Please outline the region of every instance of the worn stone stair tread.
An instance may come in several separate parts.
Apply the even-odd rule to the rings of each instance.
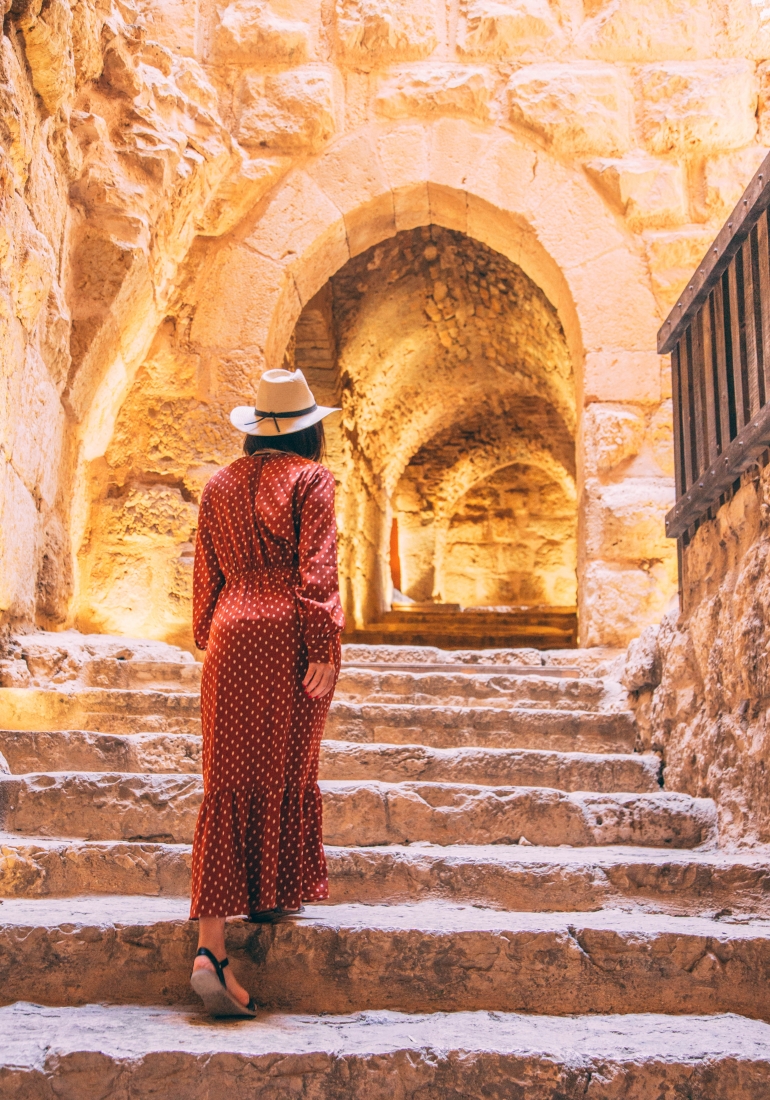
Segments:
[[[622,696],[620,692],[610,690],[607,681],[600,678],[541,674],[542,670],[534,669],[519,674],[514,670],[485,666],[483,670],[472,667],[460,669],[448,666],[399,668],[383,665],[375,669],[366,667],[343,667],[338,681],[335,697],[338,701],[407,702],[419,703],[422,698],[430,704],[467,705],[511,704],[520,700],[529,705],[548,705],[587,709],[604,704]]]
[[[527,911],[583,911],[607,907],[701,915],[770,916],[770,853],[669,850],[617,846],[586,848],[545,847],[513,845],[443,846],[420,843],[407,846],[348,847],[326,846],[332,902],[389,902],[434,897]],[[143,841],[65,840],[0,834],[0,897],[76,896],[83,893],[189,896],[191,845]]]
[[[728,1011],[765,1019],[770,1012],[765,990],[770,979],[770,921],[723,922],[704,918],[609,910],[585,913],[518,913],[434,901],[395,905],[309,905],[301,918],[271,927],[231,921],[227,953],[261,1007],[298,1012],[341,1012],[383,1009],[411,1012],[478,1010],[523,1011],[546,1014],[661,1012],[680,1014]],[[64,899],[9,899],[0,906],[0,999],[4,1003],[34,998],[42,1003],[190,1004],[189,972],[197,931],[184,898],[86,897]]]
[[[653,1084],[675,1066],[697,1071],[705,1066],[712,1070],[719,1060],[758,1065],[770,1087],[770,1024],[733,1013],[670,1016],[658,1013],[564,1016],[547,1016],[500,1012],[403,1013],[386,1011],[321,1016],[263,1012],[255,1022],[224,1025],[183,1009],[131,1005],[87,1004],[77,1008],[49,1008],[23,1001],[0,1009],[0,1032],[3,1036],[0,1070],[51,1075],[58,1071],[66,1081],[69,1057],[92,1054],[119,1064],[126,1075],[141,1076],[145,1056],[166,1054],[169,1086],[179,1071],[218,1073],[217,1057],[242,1056],[256,1069],[256,1059],[266,1058],[265,1075],[272,1073],[274,1055],[290,1055],[297,1059],[297,1074],[306,1069],[315,1074],[332,1071],[335,1057],[362,1057],[375,1061],[406,1051],[425,1072],[427,1055],[447,1060],[450,1052],[509,1055],[521,1062],[531,1059],[595,1072],[611,1065],[649,1066]],[[79,1057],[72,1065],[73,1076],[88,1068],[87,1060]],[[394,1068],[404,1075],[410,1065],[401,1058]]]
[[[487,664],[500,668],[513,665],[544,668],[578,668],[582,674],[599,675],[615,660],[623,654],[623,650],[604,647],[565,650],[559,649],[552,650],[529,647],[510,647],[446,649],[434,645],[388,644],[373,645],[359,642],[342,644],[342,666],[364,667],[410,663],[421,665],[446,664],[456,667],[470,667]]]
[[[491,785],[508,784],[555,787],[563,790],[621,791],[656,791],[659,787],[660,760],[654,753],[636,754],[561,753],[547,750],[462,747],[458,749],[443,749],[419,745],[340,741],[326,738],[321,745],[320,775],[322,779],[379,779],[392,782],[414,779]],[[199,735],[180,733],[113,734],[90,731],[0,731],[0,756],[4,756],[12,774],[39,771],[123,772],[154,773],[168,772],[193,773],[200,771],[202,746]]]
[[[324,806],[324,837],[327,843],[348,845],[401,843],[417,839],[455,845],[464,839],[474,843],[516,843],[523,835],[530,843],[586,845],[620,843],[691,848],[716,842],[716,810],[712,801],[674,792],[622,793],[566,792],[544,787],[486,786],[463,783],[336,781],[321,781]],[[202,777],[194,774],[170,774],[51,772],[0,777],[0,827],[19,833],[86,837],[92,839],[152,839],[190,842],[203,790]]]
[[[770,919],[758,917],[734,920],[605,909],[592,912],[519,912],[431,899],[392,905],[352,903],[330,904],[307,903],[302,916],[275,927],[282,929],[342,929],[350,931],[372,929],[388,932],[404,931],[463,935],[481,931],[521,933],[566,932],[572,937],[581,930],[606,931],[647,940],[665,934],[715,939],[760,940],[767,942],[770,962]],[[189,899],[182,897],[150,897],[139,895],[84,895],[67,898],[9,898],[0,903],[0,928],[80,928],[135,927],[170,922],[188,922]],[[234,924],[251,929],[265,926],[251,926],[236,918]]]
[[[402,660],[398,661],[368,661],[342,660],[342,672],[359,672],[369,670],[411,674],[447,673],[471,676],[477,674],[503,674],[518,677],[578,678],[582,676],[580,666],[564,666],[536,664],[503,664],[488,662],[465,663],[456,661],[436,661],[426,662]]]
[[[550,749],[554,751],[633,752],[636,740],[635,717],[628,711],[605,712],[493,706],[472,707],[414,706],[399,704],[359,704],[340,701],[332,704],[326,726],[327,738],[360,742],[419,743],[441,748],[470,746],[479,747]]]

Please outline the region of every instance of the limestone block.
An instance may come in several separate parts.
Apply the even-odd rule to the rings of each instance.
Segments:
[[[377,146],[378,154],[389,183],[393,200],[396,231],[415,228],[430,223],[430,212],[427,185],[429,158],[428,132],[424,126],[412,124],[408,126],[397,126],[386,131],[379,139]]]
[[[585,360],[583,389],[585,402],[594,401],[657,403],[660,399],[660,359],[653,351],[597,350],[588,353]]]
[[[64,422],[64,412],[56,390],[37,349],[32,345],[28,345],[20,374],[19,384],[14,393],[13,409],[14,417],[7,429],[6,442],[9,457],[16,472],[40,505],[52,506],[56,495],[59,470],[49,457],[59,453]]]
[[[674,489],[669,479],[632,478],[602,486],[590,478],[586,484],[585,522],[586,550],[589,559],[631,563],[646,562],[656,560],[665,561],[675,554],[675,542],[666,538],[664,516],[674,503]]]
[[[759,140],[766,144],[770,144],[770,62],[764,62],[757,67],[758,91],[758,134]],[[770,19],[767,25],[770,29]]]
[[[103,68],[102,79],[111,90],[130,99],[134,99],[142,91],[142,79],[136,68],[133,56],[123,39],[116,35],[105,49],[103,57]]]
[[[669,396],[654,413],[648,426],[647,439],[654,458],[661,472],[669,478],[673,478],[675,473],[674,458],[673,429],[673,406]]]
[[[269,3],[252,0],[234,0],[221,14],[217,20],[213,38],[213,57],[217,62],[256,63],[267,61],[289,64],[300,64],[306,60],[308,52],[308,26],[301,22],[285,18],[272,9]]]
[[[407,0],[336,0],[334,11],[336,36],[338,48],[343,57],[361,67],[367,68],[390,61],[415,59],[429,56],[438,44],[441,31],[436,4],[431,0],[419,5]]]
[[[100,40],[106,17],[108,13],[86,0],[71,0],[72,20],[71,30],[73,58],[78,86],[99,78],[102,72],[103,58]]]
[[[458,48],[461,53],[499,58],[516,57],[536,51],[552,56],[563,44],[563,35],[547,0],[469,0],[465,5],[458,32]]]
[[[715,155],[704,161],[702,172],[702,185],[696,199],[696,207],[698,215],[720,225],[725,221],[742,197],[743,193],[769,151],[765,146],[753,145],[741,150]],[[764,140],[770,140],[769,130]]]
[[[386,175],[375,148],[366,135],[360,135],[338,142],[309,173],[338,210],[343,214],[350,255],[356,255],[382,240],[393,236],[396,232],[392,197]],[[304,287],[301,293],[304,302],[306,292]]]
[[[5,461],[0,464],[0,611],[8,613],[21,620],[31,619],[34,607],[34,570],[31,565],[36,561],[37,545],[37,509],[32,495],[24,485],[10,462]]]
[[[628,650],[622,680],[624,686],[630,691],[638,691],[655,687],[660,683],[662,670],[662,657],[658,641],[659,626],[650,626],[645,629],[640,636],[631,643]]]
[[[54,280],[48,296],[44,313],[41,317],[38,329],[40,354],[59,393],[63,390],[68,378],[71,361],[69,346],[71,319],[61,286]]]
[[[9,159],[15,187],[20,191],[24,190],[33,153],[32,139],[35,115],[33,96],[24,77],[19,61],[8,37],[4,35],[0,37],[0,115],[3,121],[3,147]]]
[[[609,65],[578,62],[567,65],[549,63],[526,66],[518,70],[509,82],[507,91],[510,121],[533,130],[560,152],[579,156],[601,155],[612,156],[623,152],[631,145],[631,95],[623,72]]]
[[[276,287],[280,287],[283,276],[281,265],[248,249],[236,247],[220,253],[207,280],[207,292],[197,306],[193,319],[190,336],[193,346],[235,348],[264,347],[269,318],[272,311]]]
[[[248,158],[244,156],[240,159],[213,194],[198,218],[197,228],[203,235],[220,236],[234,228],[241,220],[273,188],[285,171],[285,164],[279,158]]]
[[[647,351],[655,347],[657,330],[662,319],[658,310],[641,259],[626,248],[618,248],[578,266],[569,272],[570,287],[577,302],[585,347],[590,352],[608,347],[623,348],[631,352]]]
[[[430,157],[430,181],[448,190],[465,191],[469,173],[469,167],[483,157],[488,148],[489,140],[487,134],[472,126],[466,120],[447,118],[442,118],[433,125],[431,132]]]
[[[587,19],[576,36],[577,47],[583,52],[611,61],[625,61],[636,63],[646,61],[709,58],[714,56],[714,47],[722,44],[724,31],[719,5],[710,0],[692,0],[684,5],[677,0],[646,0],[643,5],[634,0],[614,0],[614,2],[591,4],[588,12],[592,17]]]
[[[101,517],[108,530],[108,538],[122,543],[145,543],[154,546],[160,541],[170,540],[175,543],[192,541],[197,523],[197,508],[193,503],[184,501],[179,490],[157,486],[130,489],[125,497],[104,501]]]
[[[43,305],[47,300],[53,283],[56,267],[56,257],[47,239],[35,227],[27,214],[20,222],[12,252],[8,255],[11,293],[15,312],[27,331],[31,333]]]
[[[73,96],[75,89],[75,67],[72,43],[72,16],[70,4],[65,0],[49,0],[44,6],[37,5],[37,13],[31,7],[18,22],[24,38],[25,50],[32,76],[33,84],[49,113],[54,114],[65,100]]]
[[[315,152],[331,138],[335,130],[333,83],[330,73],[325,70],[307,67],[266,76],[246,75],[241,82],[239,98],[240,103],[238,129],[238,139],[246,146],[256,146],[282,153]]]
[[[640,629],[659,621],[675,591],[675,582],[668,582],[654,569],[649,571],[592,560],[584,569],[580,591],[580,623],[581,645],[589,647],[595,645],[624,646],[639,635]]]
[[[664,311],[668,312],[674,305],[711,245],[714,235],[713,230],[689,229],[670,232],[651,233],[646,236],[647,251],[654,292]]]
[[[393,119],[404,117],[441,117],[457,115],[486,120],[489,115],[490,88],[485,71],[480,68],[440,65],[434,64],[397,71],[381,84],[375,99],[375,105],[378,113]]]
[[[636,231],[647,228],[664,228],[682,224],[687,221],[687,181],[683,165],[634,154],[622,159],[602,158],[591,161],[586,166],[589,175],[596,181],[600,188],[625,215],[630,228]]]
[[[627,407],[612,407],[600,404],[591,404],[585,412],[585,444],[588,472],[606,474],[640,452],[644,438],[646,422],[640,411]]]
[[[308,174],[294,171],[274,196],[254,232],[248,239],[250,246],[280,265],[288,264],[302,302],[309,301],[328,278],[350,258],[344,221],[340,210]],[[323,182],[330,185],[332,173],[327,177],[322,173]]]
[[[163,0],[162,5],[155,0],[135,0],[142,20],[153,40],[161,43],[172,51],[175,56],[183,55],[194,57],[198,49],[201,30],[201,3],[191,3],[187,0]]]
[[[640,121],[642,137],[650,151],[656,154],[683,153],[703,153],[743,147],[753,141],[756,133],[757,83],[752,66],[745,60],[700,62],[672,62],[644,67],[639,74]]]

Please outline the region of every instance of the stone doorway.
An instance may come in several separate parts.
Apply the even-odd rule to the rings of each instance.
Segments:
[[[389,609],[396,588],[410,601],[484,607],[536,605],[574,609],[577,597],[577,499],[575,481],[575,395],[572,363],[557,312],[536,284],[512,261],[465,234],[432,225],[404,231],[347,262],[304,307],[288,347],[285,364],[301,368],[321,401],[342,403],[343,417],[328,422],[329,460],[340,481],[341,557],[348,606],[360,626]]]

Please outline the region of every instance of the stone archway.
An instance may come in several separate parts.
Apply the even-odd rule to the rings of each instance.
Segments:
[[[601,531],[603,502],[592,478],[583,435],[583,405],[612,398],[618,378],[634,376],[637,391],[641,375],[658,375],[659,363],[653,352],[656,311],[645,266],[630,240],[582,173],[568,168],[524,139],[455,120],[444,120],[432,126],[418,124],[364,129],[335,143],[326,154],[291,172],[266,201],[201,258],[176,325],[184,328],[184,354],[217,364],[237,361],[241,390],[253,385],[261,370],[281,363],[301,311],[348,259],[405,229],[433,224],[463,233],[490,246],[518,265],[552,302],[558,314],[574,366],[577,401],[577,490],[580,514],[581,632],[584,642],[614,642],[658,614],[671,595],[671,570],[665,562],[659,570],[640,569],[631,546],[615,557]],[[96,461],[113,432],[105,395],[97,394],[82,446],[83,465]],[[197,463],[202,477],[224,451],[211,447],[211,461]],[[621,607],[631,626],[615,625]],[[648,508],[648,493],[643,488],[639,507]],[[83,591],[80,600],[81,615],[90,597]],[[593,598],[598,587],[604,594],[600,603]],[[186,490],[194,502],[195,487]]]

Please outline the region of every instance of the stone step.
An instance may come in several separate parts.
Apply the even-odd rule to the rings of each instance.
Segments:
[[[440,704],[454,706],[490,704],[500,706],[522,705],[552,709],[585,710],[595,709],[606,703],[611,696],[606,683],[598,678],[566,678],[531,674],[525,675],[497,672],[426,671],[354,668],[342,668],[334,696],[338,700],[354,702],[396,703],[418,705]]]
[[[409,1014],[386,1011],[315,1017],[264,1013],[255,1024],[225,1024],[179,1008],[97,1005],[57,1009],[23,1002],[0,1010],[0,1030],[5,1038],[0,1059],[0,1090],[5,1100],[49,1100],[54,1096],[92,1100],[104,1097],[146,1097],[161,1095],[167,1100],[226,1097],[230,1100],[280,1100],[288,1095],[323,1100],[411,1100],[432,1098],[556,1100],[591,1096],[591,1100],[649,1100],[677,1096],[693,1100],[759,1100],[770,1093],[770,1025],[733,1014],[668,1016],[655,1013],[583,1016],[565,1023],[564,1018],[483,1011]]]
[[[634,750],[636,735],[635,719],[631,712],[594,713],[582,711],[536,710],[524,708],[476,707],[453,707],[363,704],[334,701],[325,727],[328,739],[346,741],[429,745],[438,748],[469,746],[548,750],[563,752],[597,752],[628,753]]]
[[[439,747],[466,745],[572,751],[633,752],[636,737],[634,715],[628,711],[599,712],[492,706],[454,706],[358,703],[334,700],[331,705],[325,733],[329,738],[340,740],[430,744]],[[10,730],[53,731],[75,729],[114,733],[171,732],[200,733],[198,696],[192,693],[95,689],[70,694],[32,689],[0,689],[0,727]]]
[[[612,692],[605,681],[595,678],[568,678],[500,673],[451,672],[441,671],[419,672],[385,669],[345,668],[341,672],[335,696],[337,700],[418,705],[526,707],[562,710],[622,709],[624,694],[616,684]],[[191,679],[188,687],[171,682],[161,686],[85,686],[75,683],[62,690],[38,688],[0,688],[0,718],[9,729],[90,727],[82,721],[85,716],[99,724],[93,728],[107,729],[105,723],[119,723],[129,716],[147,716],[166,723],[166,728],[175,728],[174,723],[200,718],[199,682]],[[198,666],[181,664],[180,669],[194,671]],[[121,669],[132,662],[114,662]]]
[[[399,903],[434,898],[524,912],[577,912],[613,907],[671,914],[770,918],[770,867],[767,854],[675,851],[629,847],[555,848],[532,846],[437,846],[420,844],[371,848],[326,846],[332,902]],[[45,839],[6,835],[0,838],[0,897],[62,897],[86,894],[114,894],[189,897],[191,846],[142,842]]]
[[[342,644],[342,666],[375,668],[418,667],[422,669],[448,667],[458,670],[494,666],[500,671],[520,667],[538,670],[541,674],[558,675],[565,669],[571,675],[602,676],[618,672],[618,662],[622,663],[625,651],[600,647],[586,649],[558,650],[542,650],[534,648],[512,648],[448,650],[431,645],[423,646],[399,644],[368,645],[364,644]]]
[[[491,609],[462,609],[458,606],[422,604],[396,605],[377,621],[344,635],[346,643],[376,645],[396,643],[412,646],[435,645],[448,649],[533,647],[539,649],[574,649],[577,643],[577,614],[575,608],[536,606],[511,608],[504,611]]]
[[[100,688],[169,690],[176,691],[200,691],[202,664],[196,661],[188,662],[156,661],[136,659],[95,658],[83,664],[80,680],[85,687]]]
[[[321,778],[331,780],[372,780],[393,783],[419,780],[423,782],[502,786],[547,787],[564,791],[619,792],[659,792],[660,759],[654,754],[561,753],[536,750],[477,748],[436,749],[428,746],[375,744],[326,740],[321,745]]]
[[[201,733],[199,694],[195,692],[98,688],[57,691],[41,689],[1,688],[0,693],[0,726],[14,730],[42,730],[79,729],[118,733],[153,732],[169,731]]]
[[[467,748],[437,749],[419,745],[387,745],[325,740],[321,744],[320,774],[322,779],[341,780],[371,779],[392,782],[408,780],[496,785],[543,786],[569,791],[624,792],[658,791],[661,760],[654,754],[612,754],[558,753],[536,750]],[[0,755],[4,756],[12,773],[59,771],[162,773],[198,773],[201,769],[202,738],[189,734],[144,734],[131,736],[80,731],[38,732],[0,730]]]
[[[716,843],[716,810],[712,801],[672,792],[642,793],[571,793],[547,788],[474,786],[469,784],[356,782],[326,781],[321,784],[324,806],[324,839],[328,844],[355,845],[395,844],[422,841],[440,844],[512,844],[524,839],[531,844],[583,846],[621,844],[656,847],[689,848]],[[148,840],[190,843],[202,794],[202,778],[198,775],[52,772],[0,777],[0,825],[5,831],[28,835],[81,837],[85,839]]]
[[[403,906],[350,905],[308,906],[300,919],[269,927],[233,920],[228,931],[228,956],[261,1007],[288,1012],[333,1013],[368,1010],[415,1012],[486,1010],[554,1015],[653,1012],[678,1014],[734,1012],[761,1020],[770,1016],[770,924],[759,922],[732,924],[700,918],[608,911],[578,914],[510,913],[433,901]],[[0,907],[0,1003],[34,999],[38,1004],[182,1004],[192,1002],[189,973],[197,936],[197,923],[187,920],[188,902],[175,898],[89,897],[64,899],[7,899]]]

